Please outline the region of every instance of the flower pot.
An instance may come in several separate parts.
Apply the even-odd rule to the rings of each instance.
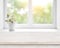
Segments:
[[[14,31],[14,23],[9,23],[9,31]]]

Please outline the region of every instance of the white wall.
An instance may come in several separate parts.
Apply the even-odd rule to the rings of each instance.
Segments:
[[[60,45],[0,45],[0,48],[60,48]]]

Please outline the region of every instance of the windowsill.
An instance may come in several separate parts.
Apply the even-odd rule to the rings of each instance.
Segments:
[[[6,29],[1,32],[57,32],[57,29],[15,29],[14,31],[10,31]]]
[[[7,30],[5,30],[0,33],[0,35],[2,38],[0,40],[0,44],[60,44],[60,38],[58,38],[60,35],[60,33],[56,33],[59,31],[56,29],[15,29],[15,31],[10,32]],[[14,32],[15,32],[15,33],[14,34]],[[17,33],[18,32],[20,33]],[[24,32],[24,33],[23,34],[23,32]],[[30,34],[30,32],[31,32],[31,33]],[[38,33],[37,34],[37,32],[38,32]],[[44,33],[45,32],[47,33]],[[49,32],[50,32],[50,33],[49,34]]]

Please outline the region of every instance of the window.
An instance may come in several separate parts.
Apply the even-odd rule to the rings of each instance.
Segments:
[[[56,5],[53,4],[56,4],[55,0],[5,0],[5,4],[4,5],[5,7],[4,8],[5,8],[5,20],[7,19],[8,21],[10,17],[12,20],[14,19],[15,21],[14,21],[14,26],[15,28],[31,28],[31,29],[34,29],[37,28],[38,29],[39,28],[39,29],[52,29],[52,28],[56,28],[56,20],[55,17],[56,17],[56,14],[55,14],[56,12],[55,11],[57,10],[55,9]],[[8,28],[8,23],[5,21],[5,25],[4,25],[4,28]],[[12,19],[12,18],[14,18]],[[43,1],[44,1],[44,2]],[[12,18],[11,17],[12,17]]]
[[[22,23],[22,21],[20,22],[20,20],[19,20],[20,23],[18,24],[18,21],[16,20],[16,22],[15,25],[16,27],[15,28],[19,28],[19,30],[21,29],[19,27],[20,27],[21,25],[23,25],[22,27],[24,28],[24,24],[27,28],[30,28],[30,27],[32,28],[35,27],[36,28],[37,25],[37,28],[39,28],[39,31],[37,29],[32,29],[26,32],[23,28],[22,31],[24,31],[25,32],[17,31],[16,32],[14,31],[14,32],[5,31],[3,28],[5,26],[5,28],[9,28],[7,27],[8,26],[8,23],[7,22],[5,22],[5,19],[7,19],[7,15],[9,15],[7,14],[8,12],[7,12],[7,0],[0,0],[0,42],[1,44],[30,44],[31,45],[31,44],[60,44],[60,0],[53,0],[53,3],[52,3],[53,6],[52,9],[50,13],[51,13],[51,15],[53,15],[53,16],[51,16],[52,21],[50,20],[50,22],[46,22],[45,17],[43,17],[44,18],[44,22],[39,22],[39,19],[37,23],[37,18],[39,18],[36,16],[36,18],[34,17],[36,15],[34,13],[35,10],[33,9],[34,5],[33,5],[34,0],[29,0],[27,2],[28,3],[27,11],[29,11],[27,13],[26,19],[28,20],[26,22]],[[57,27],[55,29],[51,29],[54,26],[54,27]],[[41,28],[47,28],[47,29],[41,29]],[[38,14],[36,14],[37,16]],[[38,27],[38,25],[40,26]],[[50,30],[48,28],[50,28]],[[32,32],[31,30],[33,30]],[[12,0],[14,2],[15,0],[14,1]],[[50,2],[51,0],[49,2]],[[37,4],[37,2],[36,3]],[[39,9],[41,9],[39,8]],[[38,10],[38,11],[40,11]],[[38,12],[38,13],[40,13]],[[3,25],[5,25],[3,26]],[[47,26],[49,26],[47,27]],[[37,0],[38,1],[38,0]],[[14,4],[14,3],[13,3]],[[36,6],[36,5],[35,6]],[[31,8],[32,8],[32,9]],[[14,10],[14,9],[13,9]],[[46,12],[46,11],[45,11]],[[40,16],[40,15],[39,16]],[[53,19],[52,18],[53,18]],[[32,21],[31,21],[32,20]],[[35,21],[36,20],[36,21]],[[28,22],[29,21],[29,22]],[[5,23],[4,22],[5,22]],[[31,23],[31,24],[30,24]],[[35,25],[35,26],[34,26]],[[51,25],[51,26],[50,26]],[[54,30],[54,31],[53,31]]]

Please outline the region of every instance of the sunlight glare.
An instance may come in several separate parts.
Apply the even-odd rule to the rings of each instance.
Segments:
[[[34,6],[38,5],[45,6],[49,3],[51,3],[52,5],[53,1],[54,0],[32,0],[33,7]]]

